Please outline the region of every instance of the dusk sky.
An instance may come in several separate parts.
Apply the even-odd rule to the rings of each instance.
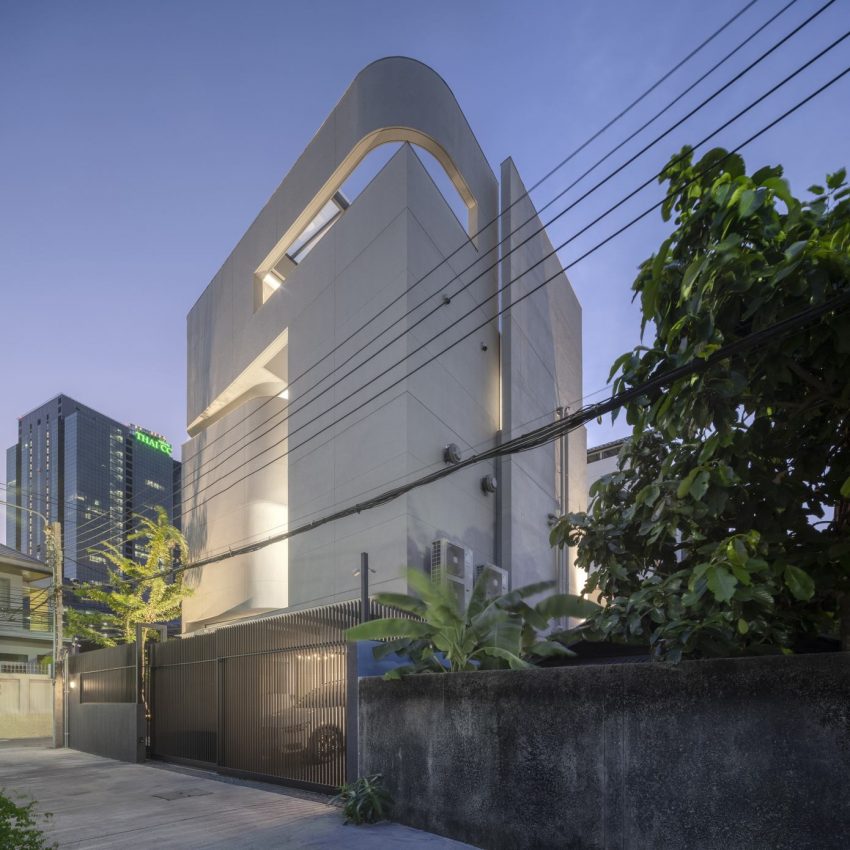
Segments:
[[[696,0],[657,2],[321,2],[50,2],[0,0],[0,278],[4,363],[0,410],[0,449],[16,442],[16,418],[61,391],[123,422],[136,422],[163,433],[177,447],[185,440],[185,317],[190,308],[359,70],[379,57],[401,53],[424,61],[442,75],[452,88],[494,170],[511,155],[528,185],[533,183],[745,4]],[[603,389],[613,358],[639,342],[639,317],[629,291],[638,264],[655,250],[671,227],[654,214],[568,272],[583,307],[585,394]],[[772,57],[559,221],[549,234],[556,245],[650,176],[685,143],[694,143],[850,28],[850,1],[839,0]],[[850,160],[850,75],[743,151],[749,169],[780,162],[797,194]],[[710,47],[533,194],[541,205],[671,99],[782,6],[777,1],[758,0]],[[665,129],[823,4],[799,0],[765,31],[550,211],[554,212]],[[735,146],[850,63],[850,39],[706,145]],[[564,265],[660,197],[654,186],[560,252]],[[625,433],[607,423],[589,428],[589,446]]]

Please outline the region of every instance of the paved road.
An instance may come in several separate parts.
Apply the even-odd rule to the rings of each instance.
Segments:
[[[324,796],[260,784],[217,778],[213,774],[164,766],[126,764],[70,750],[6,746],[0,747],[0,788],[36,799],[38,811],[53,813],[44,832],[62,849],[91,850],[102,848],[122,848],[168,850],[232,850],[252,848],[331,850],[382,850],[423,848],[427,850],[461,850],[470,846],[396,824],[354,827],[344,826],[340,811],[328,805]]]

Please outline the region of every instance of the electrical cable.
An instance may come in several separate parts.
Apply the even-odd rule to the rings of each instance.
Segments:
[[[718,67],[732,55],[736,52],[745,44],[749,41],[759,32],[760,32],[774,20],[781,14],[789,8],[797,0],[792,0],[792,2],[787,4],[780,10],[771,17],[768,21],[763,24],[753,33],[746,39],[741,43],[732,51],[725,56],[724,59],[720,60],[720,62],[716,63],[709,71],[704,74],[694,83],[683,92],[670,104],[663,110],[662,111],[662,112],[667,110],[666,109],[678,100],[682,98],[681,97],[689,91],[693,89],[696,85],[704,79],[714,70]],[[526,192],[525,195],[521,196],[521,197],[516,199],[511,205],[512,206],[524,197],[527,196],[528,192],[532,191],[536,186],[540,185],[540,183],[553,173],[564,164],[562,161],[561,165],[558,166],[550,172],[549,173],[546,177],[542,178],[540,182],[539,180],[538,183]],[[640,130],[646,127],[650,123],[658,117],[658,115],[663,114],[661,113],[657,113],[650,121],[645,123],[641,128],[630,136],[616,148],[614,150],[618,149],[620,147],[637,134],[637,132],[640,132]],[[106,521],[112,522],[116,521],[114,517],[110,517],[109,515],[104,513],[103,516],[104,517],[100,520],[103,522],[108,522]],[[607,156],[603,158],[604,159],[598,161],[590,170],[591,170],[596,167],[596,165],[600,164],[606,158],[611,154],[609,153],[613,153],[613,151],[612,151],[605,155]],[[568,189],[575,185],[584,175],[585,177],[588,172],[589,174],[589,171],[584,173],[586,174],[581,176],[578,180],[573,182],[569,188],[568,186]],[[831,3],[827,3],[826,6],[822,7],[819,11],[815,13],[815,15],[819,14],[822,11],[830,5],[831,5]],[[548,206],[552,203],[565,192],[568,190],[563,190],[565,191],[559,194],[561,195],[558,196],[547,204],[546,206]],[[115,534],[117,535],[113,535],[112,538],[108,538],[110,539],[114,539],[118,537],[123,536],[122,534]],[[806,23],[814,17],[815,16],[812,16],[803,24],[798,27],[798,29],[802,27]],[[621,117],[627,111],[631,108],[631,106],[630,106],[622,113],[617,117]],[[768,53],[771,52],[776,49],[779,45],[778,44],[771,48],[771,51],[768,51]],[[95,519],[88,520],[88,523],[92,523],[97,521],[97,518],[93,518]],[[754,66],[752,64],[751,66],[743,72],[741,73],[744,73],[748,70]],[[785,39],[783,39],[783,41],[790,37],[793,33],[785,37]],[[321,415],[325,415],[328,411],[324,411]],[[679,67],[687,60],[683,60],[683,63],[680,63],[680,66],[676,66]],[[571,154],[567,159],[571,158],[574,154]],[[524,222],[520,227],[524,226],[527,222]],[[764,58],[764,54],[758,61],[757,62]],[[441,263],[441,265],[443,261],[444,263],[447,258],[445,258]],[[724,27],[724,29],[726,25],[727,27],[729,22],[727,22],[727,23]],[[618,119],[613,119],[611,123]],[[507,210],[504,210],[502,214],[507,211]],[[488,224],[489,225],[485,225],[485,228],[490,225]],[[668,77],[671,72],[668,72]],[[352,373],[350,372],[347,374],[349,375]],[[831,2],[834,2],[834,0],[831,0]],[[794,32],[798,31],[799,30],[795,30]],[[703,45],[704,47],[704,44],[707,42],[704,42]],[[340,345],[344,344],[345,343],[341,343]],[[633,102],[632,106],[635,104]],[[315,367],[310,367],[311,369]],[[315,399],[310,399],[311,401]],[[96,534],[96,532],[94,532],[92,533]],[[416,306],[420,306],[422,305],[418,305]],[[782,42],[778,43],[781,44]],[[700,48],[699,48],[697,49],[702,49]],[[542,208],[545,209],[545,208],[546,207]],[[452,281],[448,282],[451,283],[451,282]],[[417,309],[415,308],[414,308],[412,309]],[[220,435],[218,436],[223,436],[221,435]],[[484,229],[483,227],[482,230]],[[429,274],[431,273],[430,271]],[[363,350],[362,348],[361,351]]]
[[[679,63],[642,94],[639,98],[634,101],[610,121],[600,130],[565,158],[556,166],[522,195],[516,199],[492,221],[485,225],[478,233],[482,232],[522,199],[528,196],[528,194],[540,185],[589,144],[603,132],[615,123],[632,109],[638,103],[642,100],[653,90],[683,65],[725,29],[747,9],[754,4],[755,0],[747,5],[704,41]],[[718,62],[713,66],[686,89],[678,95],[675,99],[659,112],[649,121],[643,124],[642,127],[633,133],[616,148],[608,153],[603,159],[598,161],[590,170],[586,172],[558,195],[547,203],[542,209],[545,209],[572,187],[598,165],[602,162],[616,150],[620,148],[658,117],[662,114],[715,70],[743,47],[747,43],[789,8],[793,5],[796,0],[792,0],[781,9],[769,18],[766,22],[762,24],[743,41],[738,44],[733,50],[728,53]],[[118,522],[123,522],[123,519],[117,519],[109,514],[103,513],[100,519],[96,517],[89,520],[78,527],[77,531],[78,535],[86,525],[90,525],[99,521],[104,524],[112,524]],[[452,253],[452,254],[445,258],[437,265],[411,286],[408,290],[409,291],[447,261],[452,256],[458,252],[464,246],[461,246]],[[88,543],[96,539],[98,532],[95,528],[90,528],[88,539],[84,535],[81,541],[78,545],[79,549],[84,543]],[[123,531],[115,533],[103,541],[98,542],[110,542],[124,537],[127,532]],[[828,7],[828,3],[818,11],[815,16]],[[518,229],[522,227],[534,218],[532,215],[532,218],[520,225]],[[377,316],[367,321],[366,325],[370,324]],[[308,368],[308,372],[314,368],[318,363]],[[443,289],[453,281],[450,280],[443,288]],[[353,333],[351,338],[363,328]],[[384,311],[393,305],[385,306]],[[219,434],[216,440],[223,436],[223,434]],[[337,348],[345,344],[344,340]],[[381,332],[386,333],[388,328]],[[174,494],[176,496],[177,489],[176,487]],[[145,504],[139,509],[144,509]],[[802,26],[808,23],[808,19]],[[273,400],[273,398],[267,401],[267,403]],[[422,305],[417,305],[416,309]],[[278,411],[275,416],[280,414]],[[294,380],[290,384],[291,386],[294,382]],[[147,505],[148,508],[153,505]],[[502,241],[497,244],[502,244]],[[364,350],[361,347],[360,351]],[[330,352],[326,357],[333,352]]]
[[[201,478],[274,429],[349,378],[357,371],[417,326],[424,322],[503,261],[588,197],[750,71],[832,5],[835,0],[826,3],[693,110],[560,212],[544,223],[475,276],[450,297],[438,304],[423,316],[317,394],[299,401],[297,408],[291,413],[289,405],[273,413],[256,427],[260,428],[285,413],[284,418],[268,429],[252,437],[248,435],[203,460],[196,470],[195,480],[189,486],[197,484]],[[798,0],[791,0],[646,122],[609,151],[529,217],[514,228],[499,241],[441,286],[367,341],[341,364],[320,379],[306,391],[314,391],[328,378],[347,365],[392,328],[402,322],[431,299],[441,294],[453,283],[515,235],[574,187],[593,171],[661,116],[794,4]],[[205,449],[244,422],[240,421],[226,429],[204,445]],[[356,335],[357,331],[350,335],[327,355],[297,377],[304,375]],[[425,279],[425,274],[387,306],[392,306]],[[251,412],[253,416],[278,397],[272,396]],[[527,196],[526,192],[510,204],[502,213],[506,213],[518,201]],[[227,454],[220,463],[205,469],[222,454]],[[287,386],[293,386],[297,378]]]
[[[440,468],[445,465],[445,461],[441,459],[405,473],[359,493],[355,498],[359,500],[365,498],[371,493],[413,476],[423,474],[435,468]],[[220,548],[222,552],[230,549],[234,546],[251,541],[254,537],[266,535],[280,528],[285,528],[289,523],[283,523],[265,530],[231,542],[228,546]],[[350,499],[345,499],[300,517],[301,522],[339,507],[344,504],[350,502]],[[517,425],[514,430],[528,427],[543,419],[551,419],[556,413],[556,408]],[[610,384],[595,390],[577,399],[573,399],[567,406],[568,408],[592,398],[609,389]],[[482,449],[493,442],[495,438],[492,436],[474,445],[467,444],[467,450],[477,451]],[[327,444],[334,438],[330,437],[322,446]]]
[[[604,133],[624,117],[635,107],[714,40],[755,4],[758,0],[751,0],[653,83],[636,98],[553,167],[507,207],[481,227],[464,242],[408,287],[407,291],[394,299],[321,358],[292,380],[290,386],[316,368],[389,310],[403,297],[445,264],[474,239],[483,234],[507,212],[550,178]],[[206,447],[219,440],[240,424],[238,423],[207,442]],[[789,7],[791,2],[769,20],[768,24]],[[258,410],[275,399],[272,397],[262,404]]]
[[[640,397],[684,376],[706,369],[735,353],[746,350],[768,339],[795,329],[833,310],[842,309],[850,302],[850,290],[842,295],[803,311],[760,331],[752,333],[741,339],[723,346],[709,358],[690,362],[613,396],[608,400],[585,408],[560,420],[552,426],[548,426],[510,441],[495,449],[476,455],[457,464],[396,488],[364,503],[360,503],[261,542],[183,565],[172,572],[180,572],[256,550],[339,519],[385,503],[417,487],[425,485],[472,464],[541,445],[568,431],[623,405],[634,398]],[[744,144],[779,123],[850,72],[850,65],[773,121]],[[578,259],[583,258],[661,205],[663,199]],[[716,167],[737,151],[732,150],[712,166]],[[703,176],[699,173],[683,184],[683,188]]]
[[[681,379],[691,375],[705,372],[735,355],[755,349],[766,342],[797,330],[829,313],[846,309],[850,304],[850,288],[840,295],[796,313],[771,325],[723,345],[707,358],[696,358],[613,395],[608,399],[585,407],[556,421],[490,449],[462,460],[456,464],[439,470],[370,499],[262,541],[182,565],[171,570],[169,574],[176,574],[253,552],[341,519],[387,503],[417,488],[428,485],[470,466],[497,458],[519,453],[545,444],[637,399],[654,394]],[[148,580],[141,579],[131,583],[140,584]]]
[[[476,332],[492,322],[493,317],[478,325],[445,348],[386,387],[368,399],[359,403],[358,408],[349,411],[322,428],[315,434],[247,474],[242,476],[207,498],[192,505],[195,509],[248,477],[305,445],[320,434],[339,423],[400,383]],[[289,439],[293,434],[305,428],[343,403],[374,382],[387,374],[413,355],[424,349],[429,344],[480,308],[480,303],[459,319],[382,372],[368,383],[351,392],[332,407],[295,429],[285,437],[259,452],[241,465],[254,460]],[[694,146],[695,150],[727,126],[744,114],[825,54],[850,36],[849,30],[830,45],[791,74],[770,89]],[[654,181],[655,175],[639,187],[607,210],[536,263],[524,271],[501,289],[502,293],[519,279],[613,211]],[[831,80],[736,147],[737,150],[747,145],[832,85],[850,71],[850,66]],[[513,301],[511,305],[498,311],[497,316],[501,314],[559,276],[573,265],[586,257],[587,253],[580,258],[549,277],[520,298]],[[191,495],[192,500],[239,469],[235,469],[222,475],[218,480],[198,489]],[[630,222],[626,228],[647,215],[663,203],[662,199]],[[620,233],[625,228],[621,228],[600,243],[588,253],[597,249]],[[482,304],[496,296],[497,292],[485,299]],[[187,489],[184,484],[184,496]]]

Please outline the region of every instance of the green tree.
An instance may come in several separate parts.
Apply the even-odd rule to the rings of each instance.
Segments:
[[[595,484],[588,513],[564,516],[550,535],[553,545],[576,544],[579,565],[588,571],[587,593],[607,604],[582,629],[591,636],[650,643],[659,657],[789,651],[806,637],[843,631],[845,643],[850,637],[850,543],[845,502],[850,494],[850,315],[846,309],[827,312],[821,319],[723,362],[722,366],[677,381],[662,394],[639,398],[624,409],[633,432],[620,454],[618,470]],[[826,177],[825,186],[811,186],[806,201],[793,195],[780,167],[765,167],[748,176],[742,159],[717,148],[694,164],[688,147],[670,161],[662,177],[669,187],[662,211],[665,222],[675,215],[675,229],[654,255],[642,263],[632,288],[642,307],[642,332],[651,327],[655,338],[618,358],[611,371],[618,392],[696,358],[707,358],[722,345],[760,331],[807,308],[847,294],[850,287],[850,194],[843,169]]]
[[[161,507],[155,507],[155,519],[137,515],[138,530],[127,537],[131,541],[140,541],[143,558],[137,561],[125,556],[120,548],[111,543],[102,543],[99,549],[111,564],[106,583],[86,583],[76,587],[73,592],[79,599],[100,604],[108,609],[107,613],[69,608],[67,612],[67,633],[104,646],[114,646],[117,642],[134,642],[136,624],[148,622],[167,622],[179,616],[182,600],[192,592],[183,582],[182,573],[174,573],[174,567],[188,560],[188,547],[184,537],[169,521],[167,512]],[[117,633],[121,638],[112,637]]]

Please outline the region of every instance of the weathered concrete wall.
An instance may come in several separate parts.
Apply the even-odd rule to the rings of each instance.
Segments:
[[[2,673],[0,677],[0,738],[29,738],[50,736],[52,727],[51,690],[52,684],[49,675]]]
[[[850,844],[850,809],[846,777],[850,762],[850,653],[825,655],[687,662],[677,667],[644,664],[412,677],[398,683],[369,678],[360,681],[360,773],[382,772],[396,800],[395,818],[403,822],[487,848],[582,850],[716,850],[845,850]]]

